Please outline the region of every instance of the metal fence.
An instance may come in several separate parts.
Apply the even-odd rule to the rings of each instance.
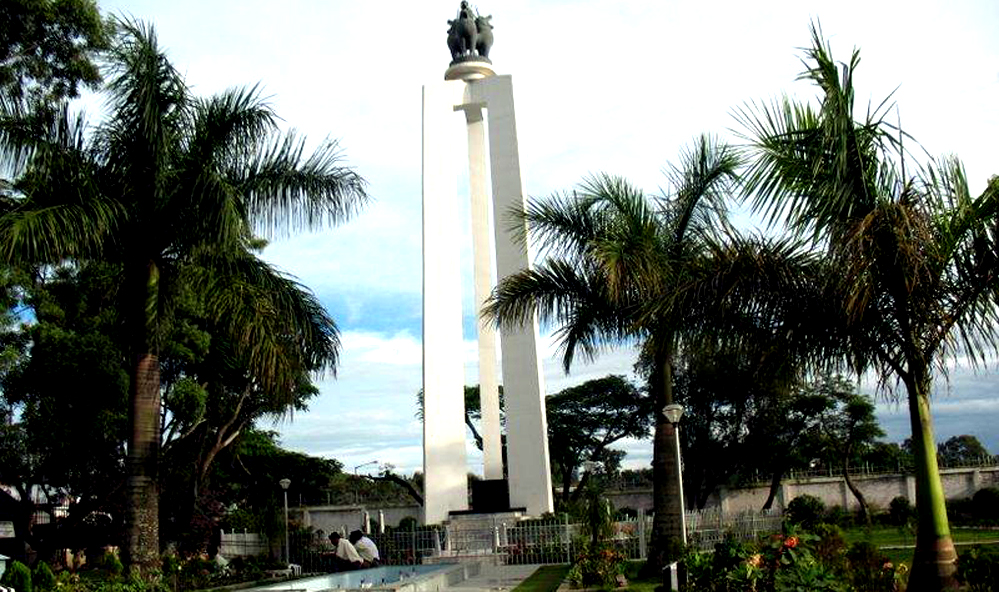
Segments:
[[[564,519],[548,518],[507,522],[486,520],[478,522],[420,527],[410,530],[392,530],[368,535],[378,547],[382,563],[389,565],[416,565],[426,563],[459,561],[465,558],[478,558],[502,564],[571,563],[581,549],[583,528]],[[701,549],[710,549],[727,535],[746,541],[781,529],[781,514],[775,511],[723,515],[716,511],[693,511],[686,514],[688,543]],[[290,536],[290,555],[292,563],[300,564],[305,572],[332,571],[332,547],[323,534],[299,532]],[[606,541],[630,559],[646,559],[652,528],[652,517],[640,512],[638,517],[614,523],[614,534]]]

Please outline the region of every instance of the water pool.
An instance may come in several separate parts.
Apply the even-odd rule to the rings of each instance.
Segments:
[[[243,592],[321,592],[331,590],[390,590],[396,592],[436,592],[478,574],[479,564],[472,564],[450,564],[403,566],[388,566],[309,577],[251,588]]]

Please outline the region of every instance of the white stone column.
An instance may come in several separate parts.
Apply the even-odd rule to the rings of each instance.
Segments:
[[[502,371],[507,422],[508,475],[511,507],[525,507],[528,514],[535,515],[553,511],[553,504],[548,447],[544,381],[539,353],[538,327],[536,319],[528,326],[501,332]],[[514,206],[523,207],[525,198],[520,166],[511,76],[506,75],[489,77],[469,83],[468,94],[472,102],[485,104],[487,109],[493,204],[497,276],[502,278],[530,267],[530,255],[525,245],[519,243],[509,231],[506,213]]]
[[[487,188],[486,134],[481,105],[469,105],[464,108],[468,138],[469,173],[473,248],[475,307],[477,313],[481,310],[493,287],[493,264],[490,230],[493,226],[493,214]],[[500,413],[498,389],[496,333],[493,323],[484,320],[477,314],[480,404],[481,408],[481,435],[483,443],[484,479],[503,479],[503,473]]]
[[[427,85],[423,89],[423,292],[424,476],[424,524],[438,523],[447,519],[449,511],[467,509],[467,463],[465,445],[461,286],[460,275],[456,162],[449,131],[454,127],[454,105],[460,101],[464,90],[464,82],[456,81]]]

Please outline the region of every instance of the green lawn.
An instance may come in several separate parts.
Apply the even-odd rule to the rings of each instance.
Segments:
[[[559,586],[564,579],[571,566],[567,565],[547,565],[539,567],[535,572],[513,589],[513,592],[554,592]]]
[[[894,527],[874,527],[868,530],[862,527],[856,527],[844,530],[847,542],[868,541],[880,547],[905,546],[915,545],[915,535],[913,531],[905,530]],[[956,527],[951,529],[952,536],[955,543],[986,543],[999,542],[999,530],[988,530]]]

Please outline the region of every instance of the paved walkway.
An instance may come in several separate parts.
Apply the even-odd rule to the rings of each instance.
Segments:
[[[501,566],[483,565],[479,575],[464,581],[455,586],[449,586],[446,590],[450,592],[481,592],[488,591],[495,592],[512,590],[541,566],[533,563],[532,565],[507,565]]]

